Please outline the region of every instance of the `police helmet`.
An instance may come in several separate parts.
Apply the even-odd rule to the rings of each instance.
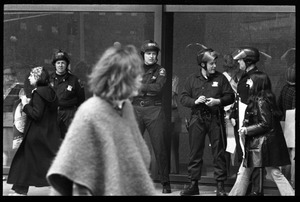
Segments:
[[[152,40],[147,40],[145,41],[144,41],[141,47],[141,55],[143,56],[146,51],[156,51],[158,56],[160,49],[157,43]]]
[[[53,66],[55,66],[56,61],[61,60],[62,60],[66,61],[67,65],[68,66],[70,62],[70,61],[69,57],[67,53],[61,50],[57,51],[56,53],[54,53],[52,61]]]
[[[210,48],[206,49],[204,49],[198,52],[197,55],[197,61],[198,65],[201,65],[201,63],[205,63],[206,65],[206,63],[214,60],[218,58],[218,53],[212,49]]]
[[[258,62],[259,60],[259,54],[260,56],[258,49],[257,49],[253,47],[244,47],[237,49],[232,55],[233,59],[236,60],[242,59],[246,62],[253,63],[251,64]]]

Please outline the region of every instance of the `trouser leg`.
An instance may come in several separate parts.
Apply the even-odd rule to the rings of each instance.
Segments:
[[[190,151],[189,155],[188,172],[189,178],[192,180],[200,180],[201,178],[201,174],[203,162],[203,155],[205,144],[206,133],[207,131],[205,127],[204,123],[200,123],[200,121],[196,119],[198,118],[196,117],[192,117],[189,128],[189,141]]]
[[[264,167],[260,167],[262,168],[259,168],[259,191],[260,195],[264,195],[264,188],[263,190],[264,182],[264,172],[265,168]]]
[[[281,172],[279,168],[277,167],[266,167],[266,169],[267,173],[271,176],[273,181],[275,182],[278,188],[281,195],[284,196],[293,196],[295,195],[295,191],[294,190],[288,181],[285,177]]]
[[[214,176],[217,182],[218,181],[225,181],[227,178],[227,164],[225,151],[226,147],[226,143],[225,146],[222,141],[220,124],[218,122],[217,117],[212,116],[212,119],[210,127],[209,136],[210,141],[212,146],[213,162],[214,166]]]
[[[150,139],[154,152],[157,163],[158,169],[158,173],[160,177],[161,183],[169,182],[170,162],[170,157],[169,153],[170,153],[167,149],[166,143],[165,140],[165,117],[162,109],[160,108],[156,108],[151,110],[158,110],[158,116],[151,117],[152,121],[147,123],[147,129],[149,133]]]
[[[214,176],[217,182],[217,191],[216,195],[219,196],[225,196],[227,195],[224,188],[224,182],[227,178],[227,174],[229,161],[227,163],[227,158],[225,150],[226,149],[226,145],[225,128],[221,125],[220,121],[217,116],[212,116],[211,123],[209,129],[209,138],[212,146],[212,150],[214,167]],[[223,131],[224,133],[221,132]]]
[[[243,162],[242,162],[237,173],[237,177],[233,187],[232,188],[228,195],[231,196],[245,196],[246,194],[247,189],[249,182],[251,173],[253,169],[249,168],[247,168],[243,167]]]
[[[61,138],[64,139],[67,132],[67,128],[64,122],[64,121],[61,120],[59,123],[59,126],[61,134]]]
[[[171,168],[171,173],[179,173],[179,139],[181,131],[181,119],[179,115],[178,109],[177,108],[172,110],[172,114],[171,118],[172,122],[171,124],[172,129],[171,146]]]
[[[292,186],[295,187],[295,158],[294,160],[295,156],[295,148],[291,148],[290,151],[291,167],[291,176],[290,181]]]
[[[68,130],[69,125],[70,125],[75,114],[76,109],[69,109],[65,110],[59,110],[58,113],[58,121],[61,133],[61,136],[63,140]]]
[[[254,193],[261,194],[260,191],[260,168],[254,168],[252,174],[251,173],[250,184],[248,184],[252,187],[251,189],[252,191],[250,192]]]
[[[176,122],[174,122],[173,121],[172,126],[171,149],[171,173],[179,173],[179,133],[176,129],[177,126],[175,126]]]

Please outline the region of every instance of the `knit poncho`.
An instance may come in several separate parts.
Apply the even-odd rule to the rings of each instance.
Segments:
[[[132,105],[129,100],[126,100],[121,115],[107,102],[96,96],[94,96],[85,101],[78,109],[55,159],[50,168],[47,175],[47,180],[59,195],[71,195],[73,182],[86,187],[94,195],[155,195],[155,190],[154,185],[149,173],[149,169],[151,157],[147,145],[139,131],[135,118]]]

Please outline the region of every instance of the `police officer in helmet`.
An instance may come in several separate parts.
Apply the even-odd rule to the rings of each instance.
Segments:
[[[163,88],[166,82],[166,70],[156,62],[159,60],[157,59],[160,49],[158,45],[155,41],[151,40],[147,40],[142,43],[141,49],[141,54],[144,61],[144,73],[142,83],[142,87],[139,93],[139,95],[133,98],[133,103],[137,119],[142,136],[147,128],[154,152],[157,164],[160,180],[163,187],[162,193],[171,193],[171,189],[169,179],[169,172],[170,168],[167,149],[164,138],[165,134],[165,115],[162,103],[162,96]]]
[[[234,92],[225,76],[216,70],[216,61],[219,55],[212,49],[203,49],[197,53],[197,62],[200,67],[196,73],[194,73],[187,77],[180,99],[182,105],[191,109],[191,116],[188,126],[190,150],[188,168],[188,176],[191,181],[190,185],[184,188],[180,193],[180,195],[199,195],[198,181],[201,179],[201,173],[203,162],[203,155],[206,135],[208,135],[211,145],[212,152],[214,160],[214,176],[217,183],[217,196],[225,196],[227,195],[224,189],[224,182],[227,178],[227,164],[225,156],[226,142],[226,135],[224,131],[224,107],[234,102]]]
[[[248,97],[249,86],[246,86],[246,84],[245,80],[247,80],[249,75],[250,74],[255,71],[258,71],[256,64],[259,60],[259,50],[253,47],[242,47],[235,51],[232,55],[234,60],[236,60],[239,64],[239,68],[245,71],[245,75],[242,75],[241,79],[238,84],[237,92],[238,92],[240,97],[241,97],[242,102],[246,104]]]
[[[85,98],[85,94],[83,85],[79,79],[69,71],[69,67],[70,61],[69,57],[67,53],[61,50],[55,52],[53,56],[52,63],[55,68],[55,72],[52,73],[50,77],[50,83],[56,92],[59,100],[58,115],[58,120],[61,131],[62,139],[64,138],[70,124],[78,107],[84,102]]]
[[[233,109],[231,113],[230,118],[234,127],[235,136],[239,136],[238,129],[242,126],[239,126],[239,99],[242,103],[247,105],[247,101],[249,96],[249,91],[250,89],[247,81],[252,73],[259,71],[256,65],[260,58],[260,54],[258,49],[253,47],[245,46],[246,47],[241,47],[234,51],[232,54],[233,59],[237,61],[240,69],[244,70],[244,73],[238,83],[237,88],[237,94]],[[247,195],[258,196],[263,195],[261,186],[259,186],[260,181],[260,170],[255,167],[252,173],[251,181],[248,187]],[[241,149],[237,149],[238,161],[240,164],[243,159],[243,154]],[[261,174],[263,177],[263,172]],[[230,191],[233,192],[234,190]]]

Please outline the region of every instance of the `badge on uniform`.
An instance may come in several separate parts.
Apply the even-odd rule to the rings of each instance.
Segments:
[[[68,91],[72,91],[72,86],[68,85],[67,88]]]
[[[162,76],[166,76],[166,70],[163,68],[162,67],[159,71],[159,75]]]
[[[218,87],[218,82],[214,81],[212,85],[212,87]]]

